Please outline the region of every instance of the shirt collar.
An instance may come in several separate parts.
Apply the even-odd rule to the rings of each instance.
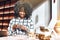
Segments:
[[[18,19],[21,19],[19,16]],[[26,19],[25,17],[24,19]],[[23,20],[23,19],[22,18],[22,20]]]

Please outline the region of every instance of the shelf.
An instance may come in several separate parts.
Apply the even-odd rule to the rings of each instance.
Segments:
[[[6,17],[2,18],[4,17],[0,17],[0,20],[9,20],[15,17],[13,16],[7,17],[6,15]]]
[[[4,20],[4,23],[9,23],[9,21]]]
[[[15,5],[14,4],[9,7],[14,7]]]
[[[14,7],[14,5],[10,5],[12,6],[5,6],[5,10],[7,8]]]
[[[7,13],[9,13],[9,9],[4,9],[4,14]]]
[[[11,12],[10,10],[10,13],[14,13],[13,9]]]
[[[0,25],[8,25],[8,23],[0,23]]]
[[[14,10],[15,2],[16,4],[17,0],[8,0],[10,1],[5,1],[0,3],[0,28],[3,29],[7,29],[8,26],[11,19],[14,18]]]
[[[3,20],[2,16],[1,18],[0,16],[0,20]]]
[[[9,17],[9,14],[3,14],[3,17]]]
[[[14,16],[14,13],[10,13],[6,14],[0,14],[0,17],[7,17]]]
[[[9,23],[11,19],[7,19],[3,20],[0,20],[0,22],[4,21],[2,22],[6,21],[8,22],[9,20]]]
[[[1,15],[0,13],[0,17],[3,17],[2,13]]]
[[[0,12],[0,15],[4,13],[2,12]]]
[[[12,8],[11,7],[9,12],[9,9],[4,9],[4,13],[2,9],[0,12],[0,14],[5,14],[14,13],[14,9]]]
[[[2,23],[2,19],[0,22],[1,23]]]
[[[5,7],[6,8],[8,8],[16,6],[14,4],[16,3],[14,2],[10,3],[7,4],[6,2]]]
[[[0,11],[2,9],[6,9],[12,7],[14,7],[14,5],[12,5],[10,6],[1,7],[0,5]]]
[[[5,4],[5,8],[9,8],[10,6],[10,4]]]
[[[4,12],[0,12],[0,15],[7,14],[5,15],[10,14],[14,14],[14,13],[13,9],[12,11],[8,12],[10,11],[6,11],[3,13]]]
[[[8,25],[8,23],[3,23],[3,25]]]
[[[0,9],[4,9],[4,6],[0,6]]]
[[[3,5],[0,5],[0,9],[3,9],[12,7],[16,6],[15,5],[14,6],[15,2],[12,3],[8,2],[6,3],[5,4],[5,5],[1,3]]]
[[[14,13],[10,13],[9,16],[10,18],[10,16],[14,16]]]
[[[14,2],[10,4],[7,4],[0,6],[0,9],[4,9],[16,6],[14,4],[16,3]]]
[[[9,19],[9,17],[4,17],[4,21],[6,19]]]
[[[1,26],[3,24],[1,23],[0,23]]]
[[[10,19],[7,17],[3,17],[5,18],[1,17],[0,16],[0,20]]]
[[[9,18],[9,19],[13,19],[15,17],[12,16],[10,17]]]
[[[9,23],[10,20],[0,20],[0,23]]]
[[[9,7],[14,7],[15,5],[8,6],[7,4],[7,6],[3,7],[5,6],[0,6],[0,10],[2,9],[11,8]]]
[[[14,13],[14,8],[10,8],[10,13]]]
[[[10,13],[8,12],[9,11],[5,12],[2,14],[6,14],[6,15]]]
[[[0,14],[3,14],[3,10],[0,10]]]

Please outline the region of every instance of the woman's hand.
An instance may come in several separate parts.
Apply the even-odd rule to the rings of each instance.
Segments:
[[[20,25],[20,28],[23,30],[27,31],[28,30],[24,25]]]
[[[14,24],[12,28],[13,28],[14,31],[16,28],[19,28],[26,31],[28,30],[24,25],[20,25],[16,24],[18,25]]]
[[[15,23],[12,28],[14,31],[17,27],[17,25]]]

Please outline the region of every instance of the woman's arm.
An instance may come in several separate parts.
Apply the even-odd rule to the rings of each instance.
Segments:
[[[27,30],[27,28],[23,25],[17,25],[17,27],[21,29],[22,30],[28,31]]]
[[[8,35],[11,35],[13,30],[12,27],[14,25],[13,20],[11,20],[8,27]]]
[[[30,26],[29,31],[30,29],[29,34],[29,36],[34,37],[35,36],[34,31],[35,33],[34,29],[34,25],[31,19],[30,24]]]
[[[34,25],[32,19],[30,22],[30,32],[34,32]]]
[[[17,27],[18,28],[16,24],[14,24],[12,28],[14,31]]]
[[[12,33],[12,29],[11,25],[12,25],[10,21],[8,29],[8,35],[11,35]]]

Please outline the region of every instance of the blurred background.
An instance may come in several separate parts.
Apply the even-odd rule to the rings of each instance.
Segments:
[[[41,26],[43,26],[53,28],[59,26],[60,29],[60,5],[59,4],[60,0],[0,0],[0,31],[7,31],[8,26],[10,21],[14,16],[14,6],[17,1],[26,2],[32,5],[33,9],[33,12],[31,17],[35,26],[35,28]],[[1,33],[0,33],[1,36],[3,34]],[[60,32],[60,31],[59,30],[59,32]]]

